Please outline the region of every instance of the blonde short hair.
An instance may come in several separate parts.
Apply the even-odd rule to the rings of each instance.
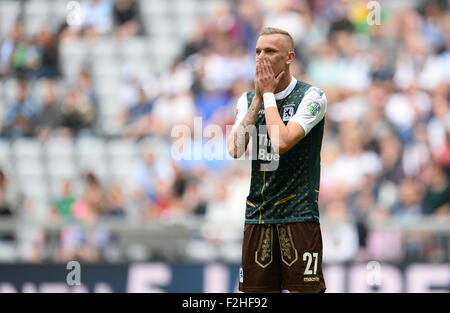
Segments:
[[[294,41],[291,35],[286,31],[278,28],[270,27],[266,27],[259,33],[258,38],[261,36],[266,35],[279,34],[284,35],[288,37],[289,47],[292,50],[294,50]]]

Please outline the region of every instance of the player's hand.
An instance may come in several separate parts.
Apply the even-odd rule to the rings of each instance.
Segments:
[[[284,71],[280,72],[276,77],[269,60],[263,56],[257,58],[256,63],[256,67],[255,88],[259,89],[259,94],[262,95],[267,92],[274,93],[284,73]]]

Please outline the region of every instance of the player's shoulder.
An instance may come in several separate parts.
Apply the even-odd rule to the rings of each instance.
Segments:
[[[310,113],[311,116],[316,116],[321,117],[327,110],[327,99],[324,91],[320,88],[316,86],[304,82],[300,82],[301,86],[303,89],[303,96],[299,108],[306,111]]]
[[[242,105],[250,106],[250,105],[252,102],[253,98],[255,95],[255,90],[249,90],[251,91],[246,91],[242,93],[242,94],[238,100],[238,104]]]
[[[321,97],[325,95],[325,92],[320,88],[316,86],[309,83],[303,81],[297,80],[297,89],[299,89],[302,93],[310,95],[315,93],[316,94]]]
[[[243,92],[239,98],[238,97],[237,105],[236,105],[238,110],[242,111],[246,111],[254,96],[255,92],[254,90],[252,91],[247,91]]]

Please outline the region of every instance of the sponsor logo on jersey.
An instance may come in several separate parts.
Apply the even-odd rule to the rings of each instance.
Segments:
[[[309,282],[320,281],[320,278],[316,276],[314,277],[304,277],[304,281]]]
[[[313,116],[317,115],[320,110],[320,106],[319,102],[315,101],[314,101],[307,103],[307,109],[310,115]]]

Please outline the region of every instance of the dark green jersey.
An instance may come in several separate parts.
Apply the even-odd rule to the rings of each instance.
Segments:
[[[257,148],[257,159],[253,158],[250,190],[246,202],[246,216],[245,223],[249,224],[306,222],[311,221],[319,221],[318,199],[320,180],[320,154],[324,129],[324,114],[326,107],[326,98],[321,90],[303,82],[296,81],[295,87],[286,97],[277,101],[278,111],[285,125],[291,120],[299,122],[308,134],[287,152],[280,156],[270,153],[271,145],[267,130],[263,105],[256,120],[257,144],[252,146]],[[275,171],[263,168],[273,160],[279,158]],[[249,107],[252,101],[255,91],[247,92],[247,102]]]

